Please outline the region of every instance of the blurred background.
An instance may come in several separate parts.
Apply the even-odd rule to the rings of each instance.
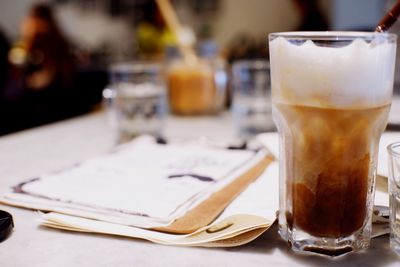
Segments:
[[[166,62],[176,54],[176,38],[167,27],[154,0],[50,0],[46,1],[24,0],[1,0],[0,5],[0,134],[2,135],[87,113],[99,109],[102,98],[102,91],[108,83],[108,69],[111,63],[144,60]],[[214,0],[171,0],[180,20],[185,26],[193,39],[198,53],[203,56],[217,56],[222,58],[230,65],[240,59],[268,59],[267,37],[270,32],[302,30],[355,30],[372,31],[382,16],[393,4],[395,0]],[[392,30],[397,33],[400,27],[396,25]]]

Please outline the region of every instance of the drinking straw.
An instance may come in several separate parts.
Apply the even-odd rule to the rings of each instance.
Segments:
[[[174,8],[172,6],[169,0],[156,0],[158,6],[160,10],[162,15],[166,22],[168,26],[175,36],[176,36],[178,44],[178,48],[183,56],[184,60],[189,63],[193,63],[197,61],[197,57],[193,49],[190,45],[184,43],[181,38],[182,32],[182,27],[179,21]]]
[[[400,0],[398,0],[394,6],[381,20],[378,24],[375,30],[377,32],[385,32],[395,23],[398,18],[400,14]]]

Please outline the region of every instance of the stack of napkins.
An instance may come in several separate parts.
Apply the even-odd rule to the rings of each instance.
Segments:
[[[242,244],[254,239],[264,231],[274,222],[278,208],[278,177],[277,164],[265,149],[251,150],[233,150],[197,145],[158,144],[152,137],[141,137],[116,149],[107,155],[74,165],[69,168],[29,180],[15,187],[12,192],[2,197],[1,202],[12,205],[49,212],[40,214],[40,223],[46,226],[70,230],[120,235],[141,238],[164,244],[201,246],[232,246]]]

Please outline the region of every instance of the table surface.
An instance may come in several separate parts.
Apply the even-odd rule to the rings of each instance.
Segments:
[[[5,267],[12,266],[176,266],[339,266],[399,266],[400,258],[389,249],[389,241],[387,236],[373,239],[369,249],[361,253],[354,253],[333,259],[317,256],[300,255],[292,252],[285,242],[280,239],[275,225],[256,240],[244,246],[233,248],[188,248],[160,245],[136,239],[102,235],[70,232],[40,227],[36,221],[37,215],[33,211],[0,205],[0,209],[10,212],[14,216],[15,228],[11,236],[0,245],[0,265]],[[105,152],[114,146],[114,138],[112,130],[107,126],[105,115],[101,112],[10,135],[0,138],[0,193],[4,193],[11,186],[30,177],[68,166],[75,162],[90,158]],[[214,142],[233,140],[236,136],[232,119],[228,113],[218,117],[208,118],[168,118],[165,129],[165,136],[170,139],[193,139],[203,142],[208,139]]]

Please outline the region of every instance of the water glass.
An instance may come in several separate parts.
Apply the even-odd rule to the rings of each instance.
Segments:
[[[259,133],[276,130],[272,119],[271,106],[271,96],[270,73],[269,64],[267,60],[242,60],[234,63],[232,68],[233,90],[233,98],[232,109],[239,135],[244,138],[247,138]]]
[[[400,142],[392,144],[388,146],[389,160],[389,185],[390,207],[390,246],[396,253],[400,255]]]
[[[127,63],[112,65],[109,71],[110,83],[103,91],[103,97],[107,110],[110,123],[116,131],[118,142],[122,142],[127,141],[139,135],[145,134],[149,134],[157,137],[162,135],[163,124],[166,113],[166,98],[164,80],[161,74],[161,66],[153,63],[135,62],[133,63]]]

